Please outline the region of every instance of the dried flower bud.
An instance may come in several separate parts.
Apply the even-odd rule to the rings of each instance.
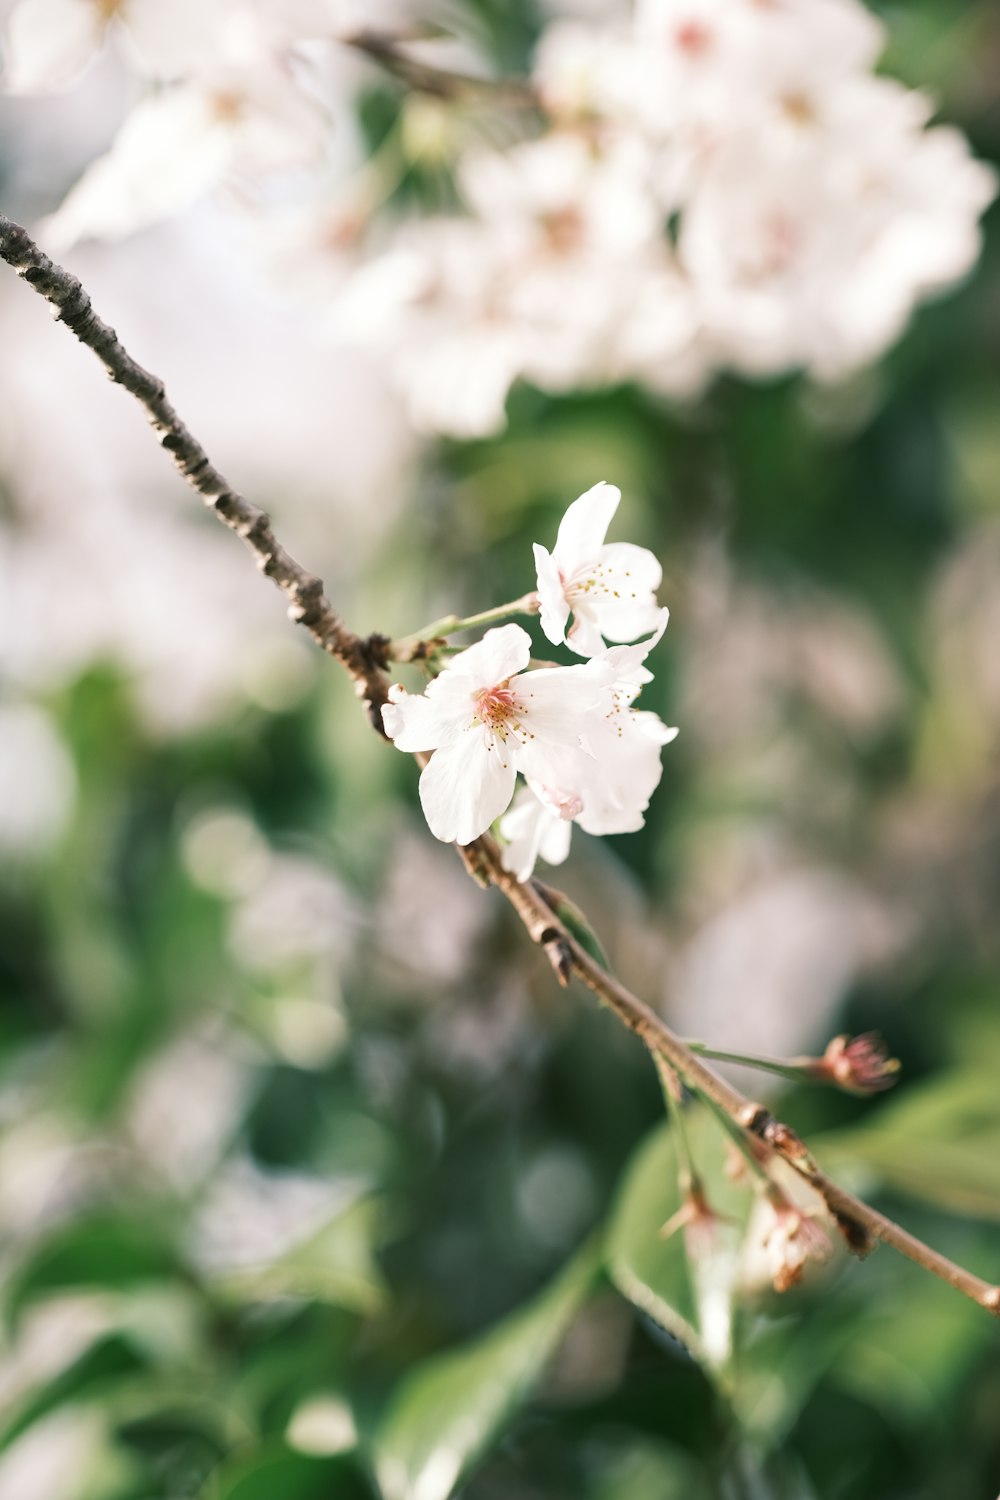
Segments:
[[[765,1235],[764,1243],[770,1275],[777,1292],[786,1292],[801,1280],[807,1262],[824,1263],[832,1254],[832,1242],[825,1229],[788,1199],[780,1189],[775,1188],[768,1193],[768,1202],[773,1214],[773,1221]]]
[[[846,1092],[861,1095],[880,1092],[889,1088],[895,1083],[900,1067],[899,1061],[891,1057],[880,1037],[874,1032],[853,1037],[844,1034],[835,1038],[828,1045],[822,1058],[814,1060],[809,1067],[810,1076],[833,1084]]]
[[[716,1247],[718,1229],[721,1224],[736,1222],[728,1217],[718,1213],[711,1207],[701,1183],[696,1180],[686,1189],[682,1203],[677,1212],[663,1224],[659,1232],[661,1239],[669,1238],[683,1228],[687,1253],[692,1262],[702,1259],[711,1254]]]

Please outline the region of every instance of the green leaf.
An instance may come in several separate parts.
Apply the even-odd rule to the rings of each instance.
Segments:
[[[977,1366],[996,1343],[995,1325],[972,1303],[938,1281],[894,1278],[890,1288],[853,1328],[853,1337],[845,1341],[834,1368],[834,1377],[867,1404],[892,1415],[896,1420],[918,1424],[938,1422],[947,1430],[951,1416],[968,1398],[968,1392],[975,1387]]]
[[[709,1480],[701,1465],[687,1454],[664,1443],[645,1440],[634,1432],[629,1432],[622,1442],[622,1452],[612,1454],[604,1465],[603,1472],[596,1476],[591,1500],[710,1500]]]
[[[494,1439],[510,1415],[526,1399],[592,1285],[599,1262],[597,1246],[588,1243],[540,1296],[473,1342],[428,1361],[404,1381],[376,1433],[374,1444],[376,1469],[386,1500],[446,1500],[467,1470]]]
[[[626,1298],[681,1341],[701,1362],[718,1365],[728,1360],[738,1248],[752,1200],[745,1187],[734,1186],[725,1173],[725,1139],[718,1124],[701,1108],[686,1113],[687,1135],[713,1211],[735,1222],[718,1224],[714,1249],[698,1263],[698,1274],[692,1277],[683,1231],[664,1238],[659,1231],[681,1208],[676,1146],[672,1130],[666,1121],[636,1151],[626,1173],[611,1216],[606,1242],[606,1268],[613,1282]]]
[[[125,1287],[172,1279],[179,1274],[178,1259],[165,1233],[159,1233],[156,1225],[144,1223],[137,1218],[128,1219],[105,1216],[95,1216],[58,1229],[32,1253],[12,1279],[7,1292],[7,1308],[13,1317],[29,1302],[54,1291],[82,1287],[108,1287],[118,1291]]]
[[[0,1450],[6,1449],[28,1428],[65,1404],[81,1405],[96,1390],[103,1401],[108,1392],[123,1386],[134,1386],[147,1370],[144,1362],[129,1342],[117,1336],[98,1341],[75,1360],[28,1394],[25,1399],[4,1411],[0,1427]]]
[[[371,1489],[351,1460],[344,1457],[317,1459],[281,1447],[268,1450],[235,1466],[229,1466],[214,1478],[204,1492],[204,1500],[371,1500]]]
[[[766,1452],[780,1448],[821,1382],[864,1325],[871,1306],[849,1299],[840,1288],[836,1295],[798,1310],[795,1317],[747,1319],[736,1355],[730,1400],[741,1429]]]
[[[869,1125],[813,1138],[818,1160],[835,1171],[861,1163],[872,1170],[882,1182],[905,1194],[935,1203],[955,1212],[1000,1220],[1000,1093],[994,1076],[977,1070],[964,1070],[909,1087],[878,1110]]]
[[[596,934],[581,909],[565,895],[561,895],[552,908],[554,913],[570,934],[591,957],[605,969],[610,969],[608,958]]]
[[[607,1271],[622,1295],[690,1347],[697,1345],[697,1313],[682,1234],[663,1239],[658,1231],[679,1208],[678,1167],[674,1141],[669,1127],[665,1122],[642,1144],[632,1158],[611,1217],[606,1244]]]

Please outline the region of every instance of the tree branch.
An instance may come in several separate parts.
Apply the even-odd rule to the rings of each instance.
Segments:
[[[365,55],[413,89],[440,98],[453,101],[469,100],[528,110],[540,108],[538,96],[529,80],[520,78],[493,79],[440,68],[410,55],[405,49],[405,42],[424,39],[418,36],[405,37],[366,28],[339,37],[344,44]]]
[[[384,734],[381,713],[388,684],[383,672],[385,644],[381,637],[361,638],[348,630],[326,596],[321,579],[304,569],[276,539],[269,515],[237,492],[210,461],[204,449],[184,425],[166,395],[163,383],[129,356],[114,331],[95,314],[89,297],[77,278],[46,256],[22,227],[0,213],[0,257],[52,305],[55,316],[98,356],[109,376],[139,401],[150,423],[182,476],[227,527],[238,534],[253,554],[261,571],[275,582],[288,598],[290,619],[303,626],[322,649],[342,664],[367,706],[373,726]]]
[[[388,639],[378,636],[361,639],[345,626],[325,595],[321,580],[308,572],[277,542],[269,517],[230,486],[176,414],[160,381],[129,357],[112,329],[97,317],[79,280],[45,256],[24,229],[0,214],[0,256],[54,307],[55,313],[100,359],[111,378],[135,396],[184,479],[253,552],[260,568],[289,597],[289,617],[306,628],[320,647],[344,666],[375,727],[382,735],[381,707],[387,700]],[[738,1127],[785,1161],[820,1194],[855,1254],[862,1256],[883,1242],[1000,1317],[1000,1289],[956,1265],[826,1177],[801,1139],[760,1105],[749,1100],[693,1053],[653,1010],[595,961],[560,922],[538,882],[523,883],[503,867],[499,846],[489,833],[457,850],[469,871],[481,884],[495,886],[509,902],[533,942],[543,949],[560,984],[565,985],[576,975],[655,1056],[659,1056]],[[414,758],[423,766],[429,757],[420,754]]]

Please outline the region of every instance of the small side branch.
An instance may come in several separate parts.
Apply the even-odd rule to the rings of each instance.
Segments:
[[[343,43],[366,56],[414,90],[454,102],[486,103],[511,108],[529,110],[541,107],[535,91],[528,79],[516,78],[493,79],[441,68],[425,62],[407,51],[407,43],[425,39],[418,35],[407,37],[365,28],[339,37]]]
[[[765,1161],[772,1155],[784,1160],[821,1195],[854,1253],[863,1256],[878,1243],[889,1245],[996,1316],[1000,1316],[1000,1289],[961,1268],[826,1177],[799,1136],[721,1078],[674,1033],[650,1006],[633,994],[588,953],[561,922],[538,884],[521,882],[503,866],[499,845],[488,833],[457,851],[478,883],[495,886],[509,902],[532,941],[544,951],[560,984],[566,986],[575,975],[649,1049],[722,1114]],[[138,399],[161,443],[186,481],[253,552],[259,568],[287,594],[290,618],[306,628],[320,647],[346,669],[378,732],[384,734],[380,713],[390,686],[386,674],[393,644],[383,636],[358,637],[346,627],[325,595],[321,579],[307,572],[277,541],[269,517],[231,487],[174,411],[159,380],[129,357],[113,330],[97,317],[79,280],[45,256],[24,229],[0,214],[0,256],[54,307],[55,313],[100,359],[111,378]],[[417,754],[414,758],[422,766],[429,757]]]

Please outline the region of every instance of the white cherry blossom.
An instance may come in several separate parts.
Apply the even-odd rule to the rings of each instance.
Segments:
[[[539,859],[552,866],[562,864],[569,855],[572,832],[572,818],[546,797],[545,791],[535,783],[520,788],[499,826],[501,836],[505,842],[502,854],[502,865],[524,883],[530,878]],[[578,799],[558,798],[566,812],[578,805]]]
[[[387,248],[356,271],[338,305],[338,332],[377,351],[416,428],[465,438],[495,432],[504,425],[507,394],[517,378],[527,378],[545,391],[560,391],[633,377],[653,361],[669,367],[658,388],[686,395],[704,385],[707,367],[697,346],[698,327],[691,292],[662,233],[663,212],[653,189],[649,151],[635,134],[598,142],[572,130],[557,130],[504,151],[470,149],[458,164],[459,185],[470,214],[405,223],[397,228]]]
[[[472,220],[444,219],[408,222],[399,229],[392,247],[360,267],[348,280],[337,308],[336,331],[351,343],[377,352],[392,385],[399,390],[412,426],[419,432],[446,433],[459,439],[481,436],[503,428],[508,391],[523,367],[525,350],[517,329],[498,304],[502,272],[496,241]]]
[[[252,72],[222,70],[171,85],[140,100],[122,124],[107,153],[91,164],[46,225],[50,243],[60,252],[85,237],[116,238],[187,209],[211,189],[235,177],[255,178],[321,163],[327,125],[322,111],[310,96],[297,88],[283,70],[265,60]]]
[[[583,806],[575,819],[585,831],[595,835],[616,834],[635,831],[643,826],[645,810],[662,774],[661,750],[678,736],[677,728],[667,726],[655,713],[633,707],[642,687],[652,680],[652,674],[643,664],[665,631],[670,612],[660,608],[652,636],[635,644],[610,648],[603,659],[613,674],[609,709],[598,723],[588,730],[586,745],[601,775],[593,775],[590,762],[583,766],[577,784]]]
[[[657,558],[647,549],[628,543],[606,544],[604,538],[622,496],[619,489],[602,481],[573,501],[562,518],[552,554],[541,543],[534,546],[541,624],[546,637],[556,645],[565,641],[578,655],[597,657],[605,651],[605,637],[614,641],[629,641],[656,628],[661,615],[655,596],[663,574]],[[572,624],[566,628],[572,613]]]
[[[662,774],[661,749],[676,737],[678,730],[665,725],[655,713],[633,707],[637,695],[653,676],[643,664],[666,630],[668,611],[663,608],[652,636],[636,644],[610,648],[602,658],[614,677],[603,714],[587,726],[584,751],[563,789],[530,778],[499,825],[505,844],[502,863],[521,880],[529,879],[538,857],[550,864],[561,864],[568,856],[573,822],[594,836],[634,832],[643,826],[645,810]]]
[[[34,95],[70,88],[101,51],[109,32],[117,32],[140,71],[153,78],[177,78],[202,64],[226,31],[245,24],[250,11],[235,0],[168,0],[36,0],[20,0],[11,11],[7,25],[3,83],[8,93]]]
[[[5,40],[4,86],[8,93],[30,95],[68,88],[86,68],[102,46],[108,18],[106,10],[92,0],[22,0],[10,12]]]
[[[390,691],[391,702],[382,709],[386,731],[399,749],[410,752],[435,751],[420,778],[420,800],[431,832],[440,840],[467,844],[483,833],[511,802],[518,770],[548,786],[569,786],[586,758],[585,737],[596,730],[608,705],[611,669],[604,663],[529,671],[530,637],[520,626],[510,624],[488,631],[482,640],[453,658],[421,695],[412,695],[396,684]]]
[[[861,0],[637,0],[553,19],[539,37],[532,77],[548,122],[536,137],[488,147],[457,121],[441,133],[439,166],[453,159],[459,211],[400,220],[394,200],[357,203],[340,170],[359,64],[335,37],[389,15],[414,15],[408,0],[14,0],[6,38],[4,84],[10,93],[35,93],[68,87],[111,36],[123,64],[138,75],[138,96],[109,150],[89,167],[45,229],[56,252],[87,236],[117,237],[224,193],[259,225],[255,246],[298,236],[317,287],[300,285],[333,337],[373,351],[416,431],[470,439],[503,429],[509,390],[521,379],[553,394],[635,381],[671,400],[692,401],[724,370],[765,377],[799,369],[820,380],[840,380],[877,359],[901,336],[917,304],[966,276],[980,250],[979,218],[997,190],[993,171],[974,159],[961,133],[931,124],[932,101],[874,72],[886,30]],[[605,632],[577,624],[570,644],[589,655]],[[300,284],[281,250],[268,259],[279,282]],[[402,131],[399,166],[419,155]],[[298,207],[316,202],[315,233]]]

